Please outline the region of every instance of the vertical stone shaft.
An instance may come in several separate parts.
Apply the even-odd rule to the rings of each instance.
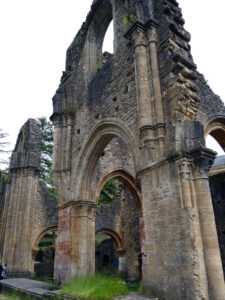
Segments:
[[[158,131],[159,146],[161,155],[163,154],[164,144],[164,140],[165,132],[163,123],[164,123],[163,107],[162,102],[162,97],[160,83],[159,69],[158,65],[157,44],[157,33],[155,28],[150,29],[149,37],[149,41],[150,61],[152,74],[153,92],[153,96],[155,107],[156,122],[159,126],[157,127]]]
[[[152,75],[153,89],[154,97],[156,120],[157,123],[163,123],[164,121],[163,112],[162,99],[160,83],[159,70],[158,63],[157,48],[156,35],[156,31],[154,28],[149,35],[149,44],[150,58]]]
[[[61,170],[65,170],[66,168],[66,161],[67,151],[66,147],[67,143],[67,130],[66,121],[66,117],[63,117],[62,127],[61,131],[62,129],[62,141],[63,147],[61,147]]]
[[[60,140],[60,125],[59,120],[56,119],[54,122],[54,139],[53,154],[53,170],[58,170],[59,168],[59,150],[61,145]]]
[[[149,126],[153,125],[153,111],[151,101],[151,92],[150,87],[148,61],[147,56],[145,36],[144,32],[138,30],[135,35],[134,44],[135,42],[135,67],[137,91],[137,95],[139,114],[139,129],[145,126]]]
[[[183,208],[190,208],[193,206],[192,203],[192,196],[190,180],[190,168],[189,163],[185,158],[178,163],[179,169],[180,180],[181,188],[182,204]]]
[[[220,255],[217,235],[214,216],[211,197],[209,186],[208,178],[207,176],[203,176],[196,179],[195,183],[197,194],[197,203],[199,215],[200,225],[204,250],[204,254],[206,267],[210,299],[220,300],[224,300],[224,290],[225,292],[224,280]]]
[[[67,122],[67,132],[66,149],[66,169],[69,169],[70,168],[71,156],[71,147],[72,131],[72,119],[69,115],[68,117]]]

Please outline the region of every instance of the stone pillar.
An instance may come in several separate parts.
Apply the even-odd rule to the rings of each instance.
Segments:
[[[152,20],[150,20],[147,26],[149,29],[148,35],[149,43],[149,49],[150,61],[152,76],[153,95],[155,111],[156,119],[157,135],[161,157],[163,156],[164,145],[165,131],[164,117],[162,99],[159,71],[158,61],[157,46],[158,37],[157,36],[157,31],[158,25]]]
[[[32,236],[34,224],[34,220],[38,186],[39,182],[40,152],[40,144],[41,140],[40,131],[40,125],[38,121],[31,119],[29,119],[21,129],[15,148],[12,154],[9,171],[9,182],[7,188],[6,198],[4,210],[4,224],[2,240],[2,261],[8,263],[8,272],[10,276],[31,276],[34,271],[32,257]]]
[[[140,134],[141,132],[141,139],[143,144],[147,150],[147,160],[155,160],[155,151],[154,130],[153,126],[154,122],[154,116],[155,116],[153,103],[152,98],[152,88],[149,61],[147,50],[147,43],[146,38],[145,29],[143,25],[137,22],[133,26],[126,35],[132,42],[134,49],[135,72],[137,95],[138,115]]]
[[[196,164],[197,168],[195,176],[195,185],[197,204],[200,225],[203,245],[206,270],[207,273],[209,296],[210,299],[220,300],[225,299],[225,291],[224,278],[221,259],[216,228],[211,196],[209,185],[208,175],[209,169],[211,165],[214,158],[214,153],[210,150],[205,148],[197,151],[191,151]]]
[[[58,234],[56,244],[54,275],[55,282],[64,282],[74,277],[83,276],[95,272],[95,209],[96,205],[92,203],[83,201],[72,201],[59,207],[59,221]]]

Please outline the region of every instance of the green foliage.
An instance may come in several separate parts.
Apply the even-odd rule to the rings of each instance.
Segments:
[[[128,28],[132,26],[132,24],[136,22],[137,21],[137,17],[133,14],[131,14],[123,18],[123,23],[127,28],[128,26]]]
[[[138,278],[132,281],[133,282],[127,281],[126,283],[129,291],[135,292],[139,292],[140,291],[141,281],[141,280],[142,279]]]
[[[110,179],[104,186],[101,192],[99,198],[99,202],[97,203],[101,206],[102,205],[109,205],[118,200],[116,197],[117,188],[116,185],[116,180],[114,179]]]
[[[100,274],[96,274],[94,275],[87,275],[89,276],[74,279],[63,287],[63,289],[58,293],[61,295],[68,295],[74,297],[78,297],[81,299],[104,300],[111,299],[117,296],[128,294],[128,290],[124,281],[120,278],[112,276],[108,276]]]
[[[1,176],[3,178],[3,182],[4,184],[8,182],[9,178],[8,177],[8,172],[5,170],[0,170]]]
[[[47,251],[45,250],[53,249],[55,248],[55,244],[57,236],[57,235],[56,231],[52,231],[51,233],[47,233],[47,234],[43,236],[39,243],[38,248],[40,250]]]
[[[47,185],[49,192],[57,198],[58,198],[58,193],[55,187],[54,181],[53,179],[52,172],[51,167],[52,169],[53,149],[53,127],[52,122],[48,121],[47,121],[46,117],[42,117],[38,119],[40,121],[41,125],[41,134],[42,138],[41,143],[41,158],[40,173],[40,177]]]
[[[75,113],[76,111],[76,107],[73,105],[69,105],[65,107],[63,111],[66,112]]]
[[[3,133],[1,128],[0,131],[0,154],[4,154],[3,155],[7,153],[11,153],[11,151],[10,150],[6,150],[7,146],[9,146],[10,143],[5,141],[4,139],[9,136],[8,135],[7,133]],[[6,159],[0,158],[0,164],[7,166],[5,167],[7,168],[9,163],[9,159]]]
[[[95,249],[96,253],[98,251],[101,244],[102,243],[107,240],[110,240],[111,238],[112,237],[106,234],[105,234],[100,233],[96,235],[95,238]]]
[[[101,69],[99,68],[101,67],[97,67],[96,69],[96,73],[99,73]]]

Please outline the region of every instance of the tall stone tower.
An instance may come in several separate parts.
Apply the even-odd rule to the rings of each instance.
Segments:
[[[59,195],[59,217],[55,264],[55,279],[62,281],[94,271],[95,208],[98,200],[98,190],[109,176],[116,178],[120,177],[141,196],[135,198],[139,217],[142,258],[142,271],[143,285],[150,289],[162,299],[225,299],[224,281],[208,179],[208,172],[216,153],[205,147],[204,135],[210,133],[224,146],[225,109],[221,101],[209,88],[202,75],[198,73],[190,52],[190,35],[183,27],[184,22],[177,0],[94,0],[90,12],[67,52],[66,68],[57,91],[53,99],[54,112],[51,118],[55,127],[54,162],[54,175]],[[101,168],[100,157],[107,157],[106,149],[110,149],[115,139],[122,141],[127,145],[127,152],[132,162],[129,166],[123,161],[115,166],[110,162],[107,168]],[[112,19],[114,30],[114,52],[112,56],[102,54],[102,46],[105,33]]]

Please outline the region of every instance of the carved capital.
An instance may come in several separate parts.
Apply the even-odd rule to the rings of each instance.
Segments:
[[[130,40],[135,48],[139,46],[145,46],[146,48],[147,44],[146,41],[145,28],[143,24],[139,22],[136,22],[128,31],[125,35],[125,38]]]
[[[216,157],[217,153],[214,151],[205,147],[200,147],[189,152],[194,161],[199,172],[203,175],[208,175],[208,173]]]
[[[158,41],[158,35],[157,31],[158,27],[158,23],[154,20],[152,19],[148,21],[145,26],[148,30],[148,35],[149,43],[153,43],[151,42],[157,43]]]

